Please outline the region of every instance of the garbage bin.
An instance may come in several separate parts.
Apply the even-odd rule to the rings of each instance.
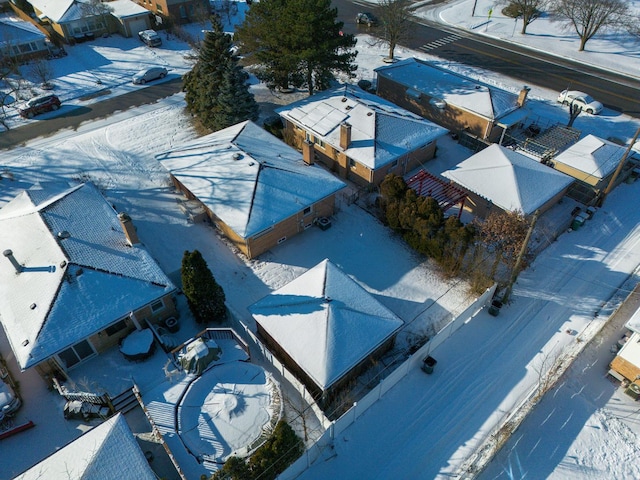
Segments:
[[[427,356],[423,361],[421,369],[428,374],[434,373],[433,372],[434,368],[437,363],[437,362],[433,357],[429,356]]]
[[[175,317],[171,317],[169,318],[164,321],[166,327],[170,333],[174,333],[178,332],[180,327],[178,321]]]
[[[493,301],[489,309],[489,314],[493,316],[498,316],[499,313],[502,306],[502,302],[499,300],[493,300]]]

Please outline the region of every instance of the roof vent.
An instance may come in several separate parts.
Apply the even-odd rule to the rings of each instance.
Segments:
[[[26,347],[29,343],[29,340],[27,339],[22,342],[22,346]]]
[[[67,231],[66,230],[58,232],[57,236],[61,239],[66,239],[70,237],[70,233]]]
[[[481,88],[481,86],[480,85],[476,85],[475,88],[476,90],[480,90]]]
[[[37,306],[35,303],[33,303],[30,305],[30,309],[32,310],[35,310]]]
[[[329,303],[330,302],[332,301],[332,298],[328,296],[326,297],[325,298],[325,302]]]
[[[239,160],[243,157],[241,153],[237,152],[235,153],[234,153],[232,157],[235,161]]]
[[[344,108],[347,110],[351,110],[353,107],[350,105],[348,105]]]
[[[373,114],[372,110],[371,112],[370,110],[368,113],[367,111],[367,116],[372,116]]]
[[[345,98],[344,96],[341,100],[342,102],[346,102],[347,100],[346,96]]]
[[[61,263],[60,261],[60,268],[64,268],[67,264],[67,263],[64,259]]]
[[[83,270],[82,268],[78,268],[75,274],[77,276],[79,276],[83,274]]]

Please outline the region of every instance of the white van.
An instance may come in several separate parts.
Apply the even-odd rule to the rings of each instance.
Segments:
[[[144,30],[137,33],[141,41],[143,41],[147,46],[152,47],[157,47],[162,45],[162,42],[161,38],[156,31],[152,30]]]

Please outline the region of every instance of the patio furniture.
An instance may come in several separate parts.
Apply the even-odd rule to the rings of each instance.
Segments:
[[[134,331],[122,340],[120,346],[120,351],[128,360],[135,361],[141,361],[151,356],[155,350],[155,345],[153,333],[149,328]]]

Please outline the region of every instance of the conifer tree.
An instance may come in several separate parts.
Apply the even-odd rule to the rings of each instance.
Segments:
[[[257,121],[259,107],[253,95],[249,90],[248,79],[248,75],[243,68],[234,63],[229,63],[224,73],[221,88],[216,103],[215,109],[212,116],[212,122],[210,126],[213,130],[219,130],[241,122],[247,120]]]
[[[263,0],[258,3],[253,4],[247,13],[244,23],[236,30],[236,35],[242,44],[243,51],[253,54],[263,68],[257,76],[271,88],[286,89],[290,87],[306,87],[311,95],[315,90],[327,88],[335,72],[342,72],[351,75],[357,67],[353,62],[357,54],[353,49],[356,43],[355,36],[342,33],[343,23],[337,20],[337,8],[332,8],[330,0]]]
[[[183,256],[181,272],[182,288],[184,294],[187,299],[188,305],[197,323],[204,323],[210,321],[215,321],[220,322],[226,318],[225,295],[222,288],[216,281],[208,267],[206,262],[198,250],[194,250],[193,252],[185,251]]]
[[[192,70],[183,77],[183,88],[188,111],[197,117],[205,127],[217,131],[215,118],[218,111],[218,100],[228,69],[237,66],[237,59],[231,52],[232,40],[230,35],[224,33],[220,20],[216,17],[212,17],[212,31],[206,32],[203,43],[198,55],[198,59]]]

